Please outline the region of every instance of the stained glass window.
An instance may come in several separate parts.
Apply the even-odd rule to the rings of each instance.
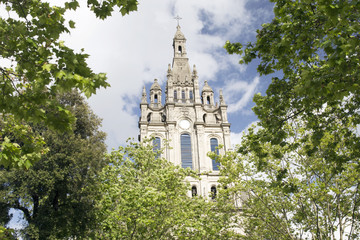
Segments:
[[[219,150],[217,149],[218,145],[218,140],[216,138],[212,138],[211,137],[210,142],[211,151],[216,153],[217,155],[219,154]],[[221,164],[217,161],[217,158],[213,158],[215,159],[212,159],[212,162],[213,170],[219,170],[219,165]]]
[[[155,137],[153,141],[153,151],[156,152],[157,152],[156,158],[158,158],[160,156],[160,152],[158,152],[161,148],[161,139],[159,137]]]
[[[189,134],[182,134],[181,137],[181,163],[183,168],[187,168],[188,167],[192,169],[192,157],[191,142],[191,138]]]

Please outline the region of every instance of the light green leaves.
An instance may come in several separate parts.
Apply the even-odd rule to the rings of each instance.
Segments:
[[[43,154],[44,154],[49,150],[45,146],[44,138],[38,134],[34,133],[31,126],[27,125],[15,120],[14,117],[10,115],[11,116],[3,116],[0,120],[0,165],[7,167],[24,168],[28,169],[32,164],[40,159]]]
[[[228,204],[219,201],[219,206],[214,202],[208,202],[200,197],[192,198],[188,196],[190,188],[184,180],[189,175],[196,178],[195,172],[174,165],[165,159],[158,157],[150,142],[132,143],[108,154],[107,158],[111,164],[107,166],[99,176],[100,184],[96,190],[98,193],[96,205],[98,209],[98,227],[95,231],[96,238],[117,239],[126,239],[130,238],[141,239],[216,239],[228,239],[235,234],[230,228],[233,220],[231,209]]]

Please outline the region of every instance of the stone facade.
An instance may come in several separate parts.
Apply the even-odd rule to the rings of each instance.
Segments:
[[[219,177],[218,165],[211,158],[207,157],[207,153],[214,149],[217,145],[222,145],[221,154],[230,149],[230,124],[227,119],[227,109],[221,89],[219,95],[219,103],[215,103],[213,90],[206,81],[200,95],[198,75],[195,64],[191,70],[186,50],[186,39],[178,24],[173,42],[174,55],[172,65],[168,65],[164,106],[162,103],[162,90],[156,78],[150,89],[150,104],[148,101],[146,89],[144,87],[140,104],[141,112],[139,123],[140,133],[139,138],[140,142],[146,138],[156,137],[161,147],[165,147],[164,152],[162,156],[175,164],[185,167],[187,166],[198,172],[202,180],[196,180],[189,177],[187,180],[191,183],[193,194],[205,196],[209,196],[211,192],[216,192],[216,188]],[[191,148],[191,152],[187,151]]]

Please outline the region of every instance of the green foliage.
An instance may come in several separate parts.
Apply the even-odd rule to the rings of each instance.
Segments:
[[[12,122],[14,128],[11,134],[18,135],[20,127],[23,131],[28,126],[22,126],[23,122],[41,123],[55,130],[71,130],[72,123],[75,122],[74,116],[58,102],[56,96],[62,93],[77,89],[88,97],[96,93],[97,88],[109,86],[104,73],[94,73],[88,66],[86,62],[88,55],[82,52],[78,53],[68,47],[59,39],[61,34],[70,32],[68,27],[75,28],[75,23],[71,20],[67,21],[64,16],[67,11],[76,10],[79,6],[79,2],[75,0],[65,2],[64,6],[52,6],[48,2],[36,0],[22,1],[16,1],[0,0],[0,7],[9,13],[0,17],[0,56],[3,61],[0,67],[0,114],[14,118]],[[37,160],[38,156],[45,153],[45,149],[39,149],[41,140],[38,136],[28,137],[34,141],[29,144],[35,146],[32,153],[18,146],[23,138],[23,133],[19,137],[18,145],[9,142],[9,137],[2,132],[1,147],[3,153],[0,159],[0,165],[15,167],[28,167]],[[112,14],[116,6],[123,16],[137,9],[137,0],[110,0],[104,1],[88,0],[87,5],[99,19],[104,19]],[[26,134],[30,136],[33,131],[29,130]]]
[[[99,131],[100,121],[98,117],[93,114],[81,96],[76,91],[57,97],[57,101],[61,104],[77,118],[72,127],[73,131],[60,133],[40,124],[33,126],[36,132],[42,135],[47,144],[48,152],[29,169],[0,169],[0,206],[5,207],[0,216],[3,218],[7,217],[10,207],[22,211],[24,219],[27,224],[23,232],[24,237],[31,239],[47,239],[80,238],[85,237],[94,224],[94,217],[93,205],[94,193],[83,189],[87,187],[93,185],[95,177],[106,164],[103,156],[106,150],[104,144],[105,134]],[[6,224],[9,219],[5,219],[2,223]]]
[[[343,1],[273,0],[275,16],[271,23],[263,24],[261,29],[257,31],[257,41],[246,45],[227,42],[225,46],[229,53],[241,54],[241,62],[248,64],[254,59],[259,58],[258,72],[262,75],[267,75],[281,70],[280,77],[273,77],[265,96],[258,94],[253,97],[256,105],[253,109],[260,121],[256,130],[250,130],[238,151],[241,155],[234,166],[230,166],[228,170],[235,173],[232,181],[244,183],[238,190],[247,194],[248,200],[245,201],[247,214],[252,217],[245,220],[246,232],[254,239],[293,239],[297,238],[324,239],[348,238],[354,239],[359,237],[359,203],[358,198],[360,143],[358,128],[360,121],[360,96],[359,91],[360,67],[360,2],[355,0]],[[235,174],[240,173],[240,177]]]
[[[232,222],[231,218],[233,205],[209,201],[199,197],[189,198],[190,186],[183,181],[188,176],[197,177],[190,169],[183,169],[158,156],[158,152],[153,152],[150,142],[140,143],[132,143],[126,147],[122,147],[106,156],[111,164],[104,168],[99,176],[100,184],[94,191],[98,192],[96,204],[98,210],[97,221],[98,225],[95,232],[95,239],[228,239],[235,234],[230,229]]]
[[[13,230],[4,228],[5,227],[0,226],[0,239],[5,240],[12,240],[16,238],[11,234],[13,234]]]
[[[256,133],[251,129],[243,139],[242,145],[238,150],[240,154],[230,153],[220,159],[223,173],[228,177],[222,180],[229,186],[230,193],[238,196],[239,202],[243,203],[243,212],[241,224],[245,231],[244,239],[340,239],[346,237],[350,239],[357,239],[360,235],[360,204],[359,200],[360,194],[359,190],[360,180],[359,161],[354,158],[352,150],[347,147],[346,131],[342,131],[335,137],[331,131],[324,132],[321,142],[316,150],[310,153],[316,141],[316,137],[308,131],[301,120],[287,123],[286,133],[288,137],[286,144],[273,145],[269,143],[257,143],[258,135],[262,136],[267,129],[257,129]]]
[[[263,24],[263,28],[257,31],[257,41],[244,47],[240,44],[227,42],[225,46],[229,53],[241,54],[243,62],[248,63],[257,58],[261,59],[257,70],[262,76],[280,70],[283,74],[282,79],[274,78],[267,91],[265,96],[257,95],[254,99],[257,106],[253,109],[261,121],[261,125],[269,130],[269,137],[276,141],[280,141],[287,137],[279,134],[278,130],[288,119],[301,115],[309,119],[309,123],[321,118],[324,122],[323,127],[318,127],[314,124],[309,126],[313,129],[317,128],[320,132],[327,124],[333,122],[332,118],[325,118],[331,113],[335,112],[337,117],[344,120],[345,124],[351,121],[355,124],[359,123],[360,119],[358,114],[360,90],[358,81],[360,77],[359,64],[360,44],[359,1],[300,1],[274,0],[275,4],[274,9],[275,17],[271,23]],[[324,111],[324,106],[328,107],[328,111]]]
[[[10,167],[15,167],[19,168],[23,167],[28,168],[33,164],[31,163],[38,161],[44,153],[45,153],[49,150],[44,147],[45,143],[43,137],[33,131],[32,127],[26,124],[22,124],[17,122],[12,115],[8,115],[0,119],[0,148],[1,149],[0,156],[0,163],[5,166]],[[1,139],[1,135],[5,138]]]

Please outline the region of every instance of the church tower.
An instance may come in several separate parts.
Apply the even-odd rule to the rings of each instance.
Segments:
[[[140,142],[146,138],[154,137],[154,148],[166,148],[161,156],[172,162],[185,168],[189,167],[197,172],[202,180],[196,180],[189,177],[187,180],[192,184],[191,195],[211,196],[215,197],[219,178],[219,163],[211,159],[207,155],[208,152],[216,150],[219,145],[224,146],[219,150],[221,155],[230,149],[230,124],[227,119],[227,109],[221,89],[219,95],[219,102],[215,103],[213,90],[206,80],[201,92],[199,86],[199,79],[195,64],[191,70],[187,56],[186,39],[178,24],[173,41],[173,46],[174,54],[172,64],[168,66],[164,105],[161,100],[162,90],[156,78],[150,89],[150,96],[148,101],[146,89],[144,87],[140,104],[141,112],[139,123],[140,133],[139,138]]]

